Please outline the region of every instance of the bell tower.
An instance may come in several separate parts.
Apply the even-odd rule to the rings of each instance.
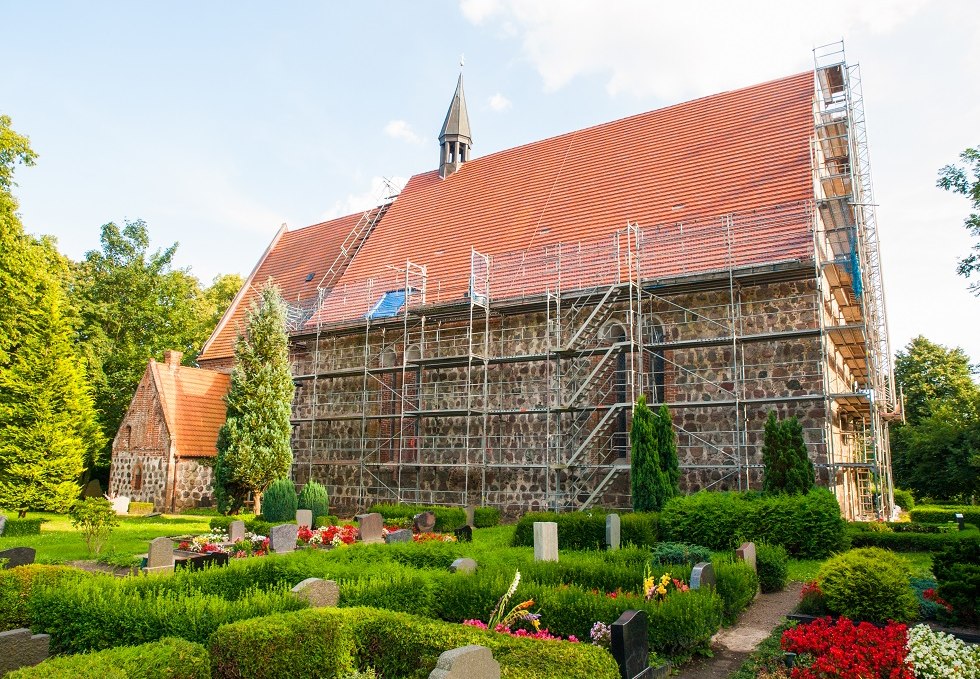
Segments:
[[[472,140],[463,89],[463,78],[461,72],[457,84],[456,89],[439,136],[440,150],[440,176],[444,178],[455,172],[464,163],[470,159]]]

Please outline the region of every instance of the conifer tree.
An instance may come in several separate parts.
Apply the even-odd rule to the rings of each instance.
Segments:
[[[786,462],[784,458],[784,430],[774,411],[770,411],[764,429],[764,438],[762,452],[764,470],[763,481],[763,492],[777,493],[782,491],[786,484]]]
[[[783,422],[784,432],[784,437],[787,447],[786,455],[789,461],[788,465],[785,492],[792,494],[806,494],[813,488],[815,481],[815,469],[809,457],[804,437],[802,425],[796,417],[792,417]]]
[[[764,469],[763,492],[774,493],[805,494],[814,486],[814,468],[808,454],[804,439],[802,426],[796,417],[781,421],[777,419],[775,412],[770,411],[764,430],[764,441],[762,452]]]
[[[680,473],[677,452],[677,440],[669,410],[666,404],[662,404],[658,412],[655,429],[656,433],[660,469],[663,475],[661,483],[663,490],[663,498],[659,510],[668,499],[679,494],[679,487]]]
[[[656,442],[654,438],[654,415],[647,405],[645,396],[641,395],[634,407],[630,432],[631,446],[631,482],[632,504],[635,512],[655,510],[655,489],[660,473],[659,462],[656,458]]]
[[[219,434],[215,477],[216,493],[220,508],[225,511],[235,511],[242,505],[248,492],[253,493],[253,505],[256,515],[260,510],[262,493],[274,480],[289,476],[292,460],[290,445],[290,413],[294,388],[289,366],[285,319],[286,309],[278,288],[269,281],[263,288],[259,299],[249,312],[245,333],[238,337],[235,348],[235,361],[227,403],[227,419]]]

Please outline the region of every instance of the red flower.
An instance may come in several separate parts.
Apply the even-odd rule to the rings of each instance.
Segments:
[[[815,658],[809,667],[795,667],[791,675],[793,679],[915,679],[911,665],[906,660],[907,627],[901,624],[889,623],[884,629],[863,622],[856,625],[848,618],[841,618],[834,622],[828,617],[783,632],[782,647],[785,651],[810,654]]]

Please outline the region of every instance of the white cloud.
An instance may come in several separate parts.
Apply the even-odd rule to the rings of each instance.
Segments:
[[[512,107],[512,102],[501,93],[498,92],[489,98],[489,104],[492,110],[499,112],[506,110]]]
[[[652,95],[671,101],[762,81],[812,67],[808,51],[799,47],[823,44],[858,30],[881,34],[907,22],[924,4],[924,0],[869,0],[856,6],[845,0],[825,0],[818,8],[780,0],[762,0],[750,4],[725,1],[699,3],[695,12],[690,5],[655,3],[644,0],[623,0],[613,3],[597,3],[590,0],[566,0],[559,6],[550,2],[529,2],[525,0],[461,0],[460,9],[465,18],[476,25],[491,25],[505,32],[516,29],[523,53],[543,79],[546,90],[558,90],[577,77],[593,75],[605,78],[607,91],[612,95],[627,93],[640,97]]]
[[[384,133],[392,138],[402,140],[414,144],[420,144],[424,140],[412,130],[408,122],[401,120],[392,120],[385,125],[384,129]]]
[[[377,176],[370,179],[370,188],[360,193],[350,194],[344,199],[336,202],[320,216],[324,221],[355,213],[364,211],[379,204],[387,193],[391,192],[396,194],[403,189],[408,180],[404,177],[385,178]],[[391,184],[391,190],[385,183]]]

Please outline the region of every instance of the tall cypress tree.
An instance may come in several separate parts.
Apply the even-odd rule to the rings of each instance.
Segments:
[[[815,481],[815,471],[806,447],[802,425],[795,416],[783,422],[784,432],[784,438],[786,445],[786,456],[788,461],[785,491],[790,494],[806,494],[813,488]]]
[[[677,440],[669,410],[666,404],[662,404],[658,412],[656,424],[658,455],[662,477],[661,482],[662,490],[662,500],[658,509],[661,509],[668,499],[679,494],[679,485],[680,473],[677,452]]]
[[[647,405],[645,396],[641,395],[634,407],[630,432],[631,446],[631,484],[632,502],[634,511],[653,511],[656,507],[655,490],[660,472],[659,462],[656,458],[656,442],[654,438],[654,415]]]
[[[235,349],[235,361],[227,403],[227,419],[219,434],[215,478],[216,494],[222,511],[237,510],[243,503],[247,493],[252,492],[254,512],[259,514],[261,495],[271,482],[288,475],[292,464],[290,414],[294,387],[289,368],[287,340],[285,329],[286,309],[278,288],[269,281],[263,288],[259,299],[249,312],[245,333],[237,338]]]
[[[786,481],[786,462],[784,458],[783,428],[774,411],[770,411],[764,429],[764,438],[762,452],[764,470],[763,483],[763,492],[780,493],[785,487]]]
[[[765,427],[762,452],[764,469],[763,492],[774,493],[805,494],[811,490],[815,482],[815,472],[805,444],[802,426],[797,418],[793,417],[783,421],[778,420],[775,413],[770,411]]]

